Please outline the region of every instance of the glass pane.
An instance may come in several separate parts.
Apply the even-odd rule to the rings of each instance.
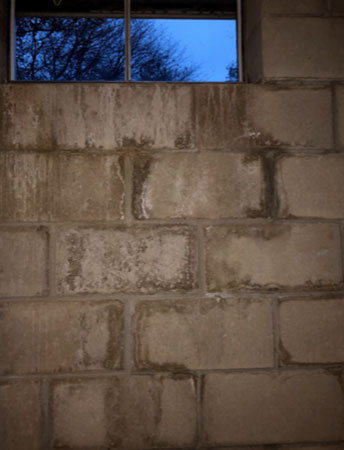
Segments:
[[[131,41],[132,59],[131,68],[133,81],[198,81],[213,82],[238,81],[236,30],[236,20],[194,19],[133,19],[131,23]]]
[[[102,18],[40,17],[16,17],[16,80],[57,81],[124,81],[124,20],[120,18]]]

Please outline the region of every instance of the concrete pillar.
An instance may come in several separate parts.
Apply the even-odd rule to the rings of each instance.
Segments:
[[[9,38],[9,0],[0,0],[0,83],[7,81],[8,67],[8,60]]]
[[[265,82],[289,80],[323,80],[330,81],[344,79],[344,48],[342,44],[344,37],[344,12],[334,3],[322,0],[306,0],[301,2],[296,0],[245,0],[243,13],[244,21],[244,55],[246,71],[246,80],[250,82]]]

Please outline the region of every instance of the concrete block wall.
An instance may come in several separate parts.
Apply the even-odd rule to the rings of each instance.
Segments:
[[[30,84],[0,84],[0,450],[228,449],[344,450],[344,186],[344,74],[340,57],[342,1],[274,1],[252,0],[246,3],[246,55],[251,51],[251,75],[257,74],[261,84]],[[324,65],[319,67],[310,56],[311,42]],[[337,53],[327,57],[322,45],[330,49],[335,41]],[[305,33],[299,49],[292,42]],[[304,65],[300,64],[299,52],[304,52]]]
[[[344,203],[343,199],[344,147],[340,131],[344,124],[344,91],[342,86],[121,84],[57,84],[1,85],[0,274],[0,372],[0,446],[3,450],[188,448],[273,445],[306,449],[313,445],[335,450],[344,447],[344,395],[343,391],[344,331],[343,250]]]
[[[344,48],[342,44],[344,37],[344,4],[342,0],[245,0],[244,4],[246,73],[248,79],[253,82],[310,81],[325,80],[330,81],[343,79],[344,67]]]

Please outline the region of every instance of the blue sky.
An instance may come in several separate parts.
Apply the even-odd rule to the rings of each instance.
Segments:
[[[236,44],[236,26],[234,20],[217,20],[195,19],[191,20],[185,19],[155,19],[157,25],[161,25],[170,35],[172,40],[180,43],[180,46],[185,49],[185,55],[199,67],[199,79],[193,81],[225,81],[227,73],[226,68],[232,61],[236,62],[237,55]]]

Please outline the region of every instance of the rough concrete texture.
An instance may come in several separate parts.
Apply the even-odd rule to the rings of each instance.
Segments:
[[[247,444],[271,444],[281,442],[293,442],[336,441],[344,439],[344,396],[339,377],[326,371],[290,371],[277,373],[249,373],[227,374],[213,374],[205,376],[205,382],[203,402],[204,406],[204,432],[206,445]]]
[[[342,43],[344,39],[344,19],[340,18],[298,18],[275,17],[263,19],[263,46],[264,50],[263,67],[264,78],[306,78],[339,79],[343,77],[344,69],[344,47]]]
[[[22,149],[31,150],[51,150],[53,146],[53,128],[52,117],[53,97],[52,93],[54,89],[52,85],[36,84],[2,84],[0,88],[0,150]]]
[[[330,149],[333,145],[332,120],[332,107],[330,91],[326,88],[313,87],[313,88],[298,87],[262,86],[254,87],[249,86],[248,91],[250,98],[250,106],[248,118],[248,132],[252,147],[285,147]]]
[[[234,148],[299,147],[329,148],[333,145],[331,95],[329,88],[299,87],[293,87],[242,85],[234,85],[200,85],[195,88],[195,107],[197,148]]]
[[[136,359],[138,368],[147,369],[171,370],[176,369],[221,369],[255,367],[273,367],[273,353],[272,312],[269,300],[227,299],[217,298],[217,299],[165,301],[152,301],[140,303],[137,309],[135,320]]]
[[[121,159],[114,155],[68,155],[60,155],[58,163],[58,178],[57,187],[59,195],[57,202],[56,216],[61,220],[115,220],[123,217],[124,200],[123,183],[123,177]]]
[[[41,154],[29,153],[25,154],[17,153],[0,153],[0,217],[2,221],[28,221],[51,220],[53,211],[52,210],[54,202],[54,192],[57,191],[54,181],[53,172],[53,160],[45,154]]]
[[[255,289],[259,288],[272,289],[297,289],[304,290],[317,288],[324,289],[335,289],[341,286],[343,275],[341,258],[340,235],[338,226],[334,224],[298,224],[271,224],[251,226],[230,226],[208,227],[206,239],[206,267],[207,285],[209,291],[216,291],[236,289]]]
[[[43,450],[43,419],[41,405],[41,382],[37,381],[22,381],[16,381],[0,382],[0,445],[2,450]]]
[[[168,84],[161,85],[157,84],[108,84],[62,85],[57,87],[57,144],[60,148],[75,149],[95,148],[110,150],[117,147],[180,148],[188,148],[193,146],[192,103],[191,88],[187,86]]]
[[[291,14],[320,15],[325,12],[325,0],[266,0],[262,0],[263,12],[267,14]]]
[[[308,363],[339,363],[344,362],[344,300],[342,299],[321,299],[317,300],[305,299],[283,301],[280,306],[280,356],[283,364]]]
[[[337,143],[339,147],[343,149],[344,147],[344,86],[336,86],[336,91],[335,89],[336,97],[336,121],[335,123],[336,127]]]
[[[277,167],[277,186],[279,197],[279,215],[283,217],[293,216],[329,218],[344,218],[344,186],[343,182],[344,174],[344,155],[332,154],[328,154],[330,155],[287,157],[279,159]]]
[[[50,373],[84,371],[89,371],[103,369],[120,369],[122,365],[123,329],[123,316],[122,307],[119,302],[53,302],[45,303],[41,302],[19,303],[5,303],[0,305],[0,342],[6,342],[5,346],[0,347],[0,374],[5,375],[36,373]]]
[[[0,217],[2,221],[75,220],[114,220],[122,218],[124,197],[122,172],[119,157],[114,155],[91,155],[28,153],[9,153],[5,152],[0,155]]]
[[[54,383],[54,387],[52,408],[54,413],[53,434],[53,447],[78,449],[91,448],[118,448],[133,449],[177,447],[191,447],[195,444],[196,426],[195,386],[192,377],[187,375],[174,376],[176,377],[148,376],[123,376],[99,379],[60,381]]]
[[[0,297],[32,296],[46,294],[48,286],[48,234],[46,228],[42,227],[32,228],[12,228],[0,228]]]
[[[80,228],[60,229],[57,246],[57,269],[58,289],[60,293],[97,293],[128,292],[152,293],[158,291],[189,290],[194,287],[194,275],[195,265],[194,261],[195,245],[193,231],[187,227],[154,227],[150,228]]]
[[[332,144],[331,112],[331,93],[329,88],[298,87],[286,88],[266,86],[222,84],[154,84],[98,84],[4,85],[0,86],[0,121],[2,128],[0,150],[22,149],[47,151],[52,148],[67,150],[108,150],[128,148],[168,149],[235,148],[298,147],[330,148]]]
[[[265,190],[262,158],[243,154],[233,154],[214,152],[191,154],[159,154],[152,157],[139,157],[135,159],[134,182],[134,213],[137,218],[167,218],[190,217],[215,218],[230,217],[253,217],[266,215],[265,206]]]

